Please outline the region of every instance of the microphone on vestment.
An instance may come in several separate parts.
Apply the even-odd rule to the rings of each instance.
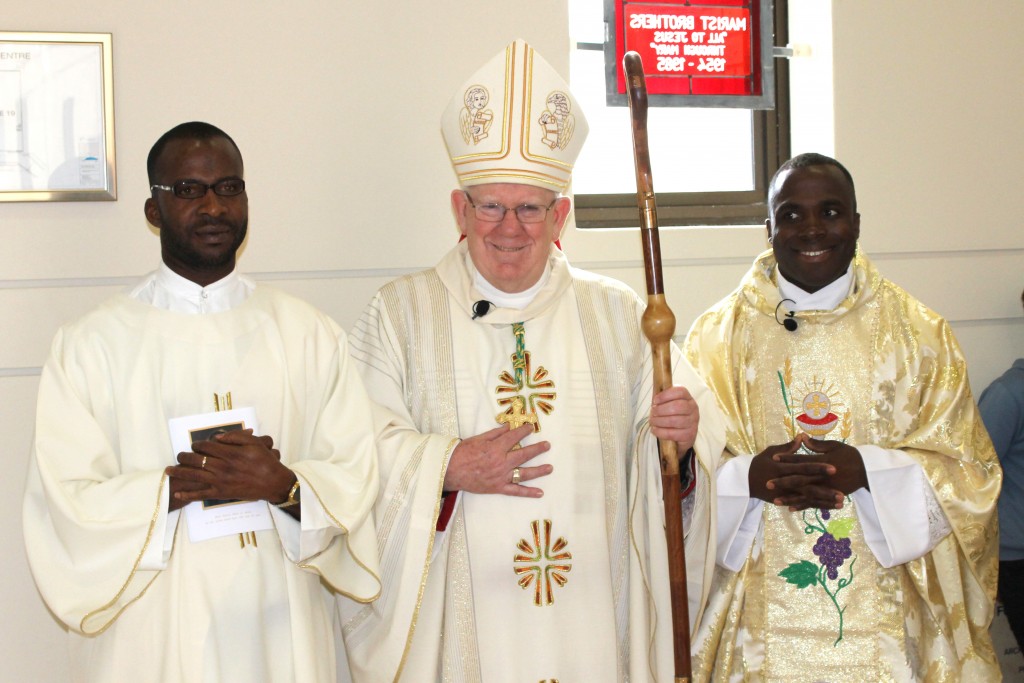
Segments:
[[[490,311],[494,304],[486,300],[479,300],[474,303],[472,307],[472,320],[483,317]]]
[[[788,301],[795,304],[796,302],[791,299],[782,299],[776,307],[775,312],[775,318],[776,322],[784,327],[788,331],[793,332],[797,330],[798,324],[793,311],[789,311],[785,313],[784,320],[779,320],[779,309],[784,302]]]

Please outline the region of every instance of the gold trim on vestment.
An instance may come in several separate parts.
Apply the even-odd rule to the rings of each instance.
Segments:
[[[574,279],[573,286],[592,376],[595,405],[598,415],[631,415],[633,411],[629,402],[632,387],[624,384],[626,376],[635,378],[643,365],[640,359],[644,345],[638,324],[619,325],[618,332],[630,332],[627,348],[614,343],[605,346],[606,336],[613,320],[638,320],[640,312],[634,294],[607,291],[591,280]],[[617,618],[628,618],[629,549],[637,550],[633,537],[631,512],[622,505],[619,496],[620,485],[618,468],[621,455],[614,424],[609,420],[598,419],[598,426],[605,486],[605,519],[609,553],[613,607]],[[620,641],[617,656],[617,674],[620,681],[627,677],[626,665],[630,656],[628,638]],[[625,531],[621,544],[616,543],[616,529]],[[638,473],[635,451],[632,470],[636,481]],[[638,367],[628,367],[627,359],[637,359]],[[617,390],[609,389],[613,378],[619,380]],[[653,647],[654,629],[652,629],[649,651]],[[626,443],[623,448],[633,448],[636,443]],[[609,353],[614,354],[613,360],[608,360]],[[639,565],[644,565],[637,552]],[[623,552],[614,554],[620,546]],[[646,587],[648,598],[651,591]]]
[[[86,629],[85,624],[88,619],[108,609],[117,602],[127,589],[138,569],[139,565],[152,538],[155,525],[161,513],[162,493],[164,485],[168,478],[167,474],[162,474],[158,489],[156,505],[148,528],[145,541],[134,563],[127,579],[115,596],[106,604],[95,610],[84,615],[79,624],[81,632],[87,635],[98,635],[104,632],[120,615],[128,607],[142,597],[160,573],[155,571],[153,578],[145,584],[140,593],[120,608],[112,618],[97,631],[91,632]]]
[[[447,292],[435,269],[400,278],[384,287],[380,293],[386,312],[394,326],[397,345],[405,355],[409,368],[431,368],[435,371],[429,386],[421,375],[411,372],[404,390],[404,401],[423,433],[457,435],[458,431],[454,386],[450,312]],[[449,522],[449,567],[453,567],[446,579],[444,638],[459,638],[464,659],[454,663],[446,660],[448,649],[442,644],[441,658],[446,671],[462,673],[465,668],[474,669],[479,679],[479,665],[473,620],[471,589],[466,578],[461,602],[451,603],[451,594],[463,592],[451,587],[460,580],[459,572],[468,569],[468,559],[465,555],[464,523],[461,504]],[[434,525],[431,525],[419,591],[396,676],[401,674],[408,659],[418,621],[433,551]],[[441,478],[437,485],[434,519],[436,524],[447,463],[460,440],[454,437],[447,447]],[[448,618],[454,619],[459,628],[448,629]],[[425,396],[438,398],[428,406],[423,403]],[[440,416],[436,422],[430,418],[432,413]],[[410,342],[413,337],[419,342],[415,346]],[[421,295],[426,289],[426,301]]]
[[[307,563],[323,553],[326,549],[308,558],[305,563],[295,563],[297,567],[315,572],[328,587],[337,594],[342,595],[358,603],[368,604],[377,599],[381,592],[381,578],[361,561],[354,551],[349,541],[349,531],[326,506],[313,485],[303,476],[302,489],[311,491],[330,520],[341,530],[345,545],[356,564],[363,569],[376,581],[378,587],[377,591],[372,597],[366,598],[357,597],[346,591],[340,589],[332,584],[320,570],[317,566]]]
[[[403,652],[394,680],[397,683],[403,670],[410,650],[417,624],[426,584],[433,551],[433,547],[436,534],[432,534],[428,542],[424,562],[424,568],[422,574],[413,616]],[[435,527],[439,517],[442,501],[444,478],[448,462],[454,450],[461,441],[459,438],[453,438],[449,443],[445,453],[444,466],[441,471],[441,476],[437,486],[437,501],[432,518]]]
[[[531,47],[528,54],[524,55],[523,84],[524,95],[522,106],[522,134],[520,138],[520,153],[523,158],[533,163],[540,163],[555,167],[560,167],[567,175],[571,173],[574,164],[564,162],[550,156],[534,154],[530,151],[531,133],[534,122],[532,118],[534,51]]]
[[[501,149],[497,152],[481,152],[451,157],[456,168],[462,160],[477,161],[481,159],[499,159],[509,155],[509,142],[511,135],[512,118],[511,113],[514,90],[513,89],[514,82],[511,76],[514,66],[515,59],[514,52],[517,44],[513,43],[506,48],[506,59],[504,83],[503,123],[499,128],[501,132]]]

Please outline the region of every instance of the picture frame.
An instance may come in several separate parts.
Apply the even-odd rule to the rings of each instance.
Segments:
[[[112,33],[65,33],[0,31],[0,202],[116,201],[112,49]]]

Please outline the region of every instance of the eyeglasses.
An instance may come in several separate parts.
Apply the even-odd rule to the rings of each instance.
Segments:
[[[497,203],[475,204],[469,194],[465,192],[468,202],[474,209],[476,217],[480,220],[490,222],[501,222],[509,210],[513,211],[520,223],[540,223],[546,218],[548,211],[557,203],[557,198],[546,206],[530,204],[522,204],[513,208]]]
[[[211,188],[216,195],[226,197],[236,196],[245,191],[245,181],[239,178],[227,178],[211,184],[207,184],[192,180],[184,180],[176,181],[172,186],[162,185],[151,185],[150,190],[160,190],[172,192],[177,197],[185,199],[198,199],[204,197]]]

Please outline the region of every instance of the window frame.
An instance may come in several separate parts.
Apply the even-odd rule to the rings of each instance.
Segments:
[[[763,223],[767,216],[766,196],[768,184],[776,169],[791,156],[789,78],[788,59],[776,57],[774,68],[775,109],[751,110],[752,160],[753,190],[731,191],[658,193],[657,200],[659,225],[669,227],[756,225]],[[638,227],[639,221],[636,193],[616,194],[574,194],[575,222],[578,229],[592,229]],[[772,12],[774,25],[774,44],[784,46],[788,43],[788,0],[774,0]]]

